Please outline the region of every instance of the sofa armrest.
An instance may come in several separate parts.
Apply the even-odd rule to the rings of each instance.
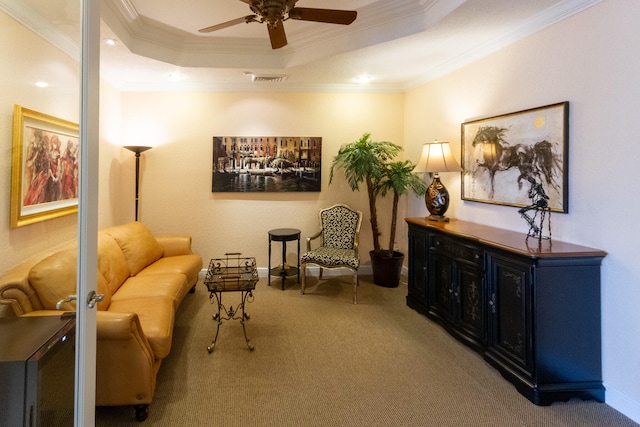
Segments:
[[[155,389],[156,374],[160,364],[160,360],[156,360],[148,341],[141,327],[137,314],[133,313],[121,313],[105,311],[97,311],[97,348],[96,369],[97,375],[96,404],[102,406],[141,404],[149,404],[152,400]]]
[[[164,251],[163,257],[184,255],[188,255],[192,254],[191,245],[191,236],[160,236],[155,238],[162,247],[163,247]]]

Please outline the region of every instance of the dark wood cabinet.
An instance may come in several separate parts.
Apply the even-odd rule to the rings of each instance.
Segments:
[[[2,344],[0,349],[0,426],[32,426],[73,425],[74,413],[75,316],[15,317],[0,320],[0,336]]]
[[[440,324],[455,337],[476,350],[526,397],[535,404],[546,405],[558,400],[567,400],[574,397],[604,401],[604,389],[601,378],[600,265],[606,253],[599,250],[556,241],[527,239],[523,234],[461,221],[446,223],[427,222],[422,218],[407,218],[409,229],[409,276],[407,304]]]

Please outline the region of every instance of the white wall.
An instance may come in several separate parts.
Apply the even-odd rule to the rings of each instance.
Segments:
[[[2,12],[0,12],[0,56],[2,63],[0,67],[0,153],[0,239],[0,274],[17,264],[48,248],[57,246],[74,238],[77,234],[77,215],[74,214],[10,230],[10,206],[13,133],[12,129],[14,104],[59,118],[77,123],[79,119],[79,62],[71,58]],[[47,88],[38,88],[34,83],[40,80],[45,80],[51,85]]]
[[[123,93],[123,126],[122,145],[158,145],[142,154],[141,167],[139,218],[156,233],[187,233],[193,236],[193,247],[206,261],[232,251],[255,257],[260,268],[268,265],[268,229],[290,227],[302,230],[302,251],[305,238],[317,232],[319,226],[318,209],[336,203],[347,203],[365,212],[361,240],[362,263],[369,263],[368,252],[372,247],[366,191],[353,194],[344,181],[343,174],[338,170],[330,188],[328,182],[330,163],[341,145],[356,140],[365,132],[371,132],[374,140],[388,140],[401,144],[403,140],[403,95],[399,94],[183,93]],[[322,191],[285,193],[211,193],[212,136],[252,136],[322,136]],[[134,156],[122,148],[121,167],[128,171],[121,184],[120,222],[133,220]],[[389,218],[390,200],[380,204],[379,214],[383,218]],[[280,258],[280,243],[275,243],[273,260],[276,264]],[[295,257],[295,246],[289,243],[288,258]],[[397,231],[400,236],[406,236],[402,223]],[[385,235],[388,236],[388,221],[384,221]],[[402,241],[406,248],[406,237]]]
[[[640,304],[640,265],[635,247],[640,236],[635,214],[640,208],[635,174],[640,156],[640,145],[636,140],[638,118],[640,114],[640,60],[637,43],[640,38],[640,9],[623,0],[609,0],[525,39],[491,56],[416,89],[406,95],[405,114],[405,144],[407,155],[418,156],[420,143],[433,138],[453,141],[460,159],[461,123],[467,120],[490,116],[566,101],[570,101],[569,164],[569,213],[551,215],[552,238],[602,249],[608,252],[602,266],[602,318],[603,372],[607,403],[640,422],[640,323],[637,311]],[[460,174],[442,174],[443,180],[452,194],[451,216],[462,219],[520,231],[524,234],[529,229],[517,212],[516,208],[460,201]],[[424,216],[426,212],[423,200],[410,200],[410,216]]]
[[[15,104],[40,112],[77,123],[79,119],[80,67],[78,60],[69,56],[4,13],[0,12],[0,55],[2,62],[0,69],[0,91],[2,101],[0,105],[0,199],[0,242],[0,274],[28,259],[77,238],[77,213],[13,229],[9,227],[12,159],[13,124],[13,109]],[[105,228],[118,222],[121,215],[119,205],[121,176],[119,172],[120,164],[116,159],[122,149],[109,142],[120,141],[121,123],[121,94],[104,82],[101,86],[100,132],[99,228]],[[36,87],[34,83],[42,79],[50,84],[47,88]]]

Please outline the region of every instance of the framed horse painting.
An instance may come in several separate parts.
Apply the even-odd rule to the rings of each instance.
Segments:
[[[521,207],[529,206],[533,203],[542,204],[551,211],[564,213],[568,213],[568,126],[569,102],[564,102],[550,105],[462,123],[462,160],[464,171],[462,177],[462,199],[473,201]]]

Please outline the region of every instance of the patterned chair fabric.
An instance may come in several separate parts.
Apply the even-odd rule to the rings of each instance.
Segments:
[[[307,252],[301,256],[302,282],[302,293],[304,294],[306,286],[306,266],[311,264],[320,267],[319,279],[322,279],[323,268],[347,268],[353,272],[354,289],[353,302],[357,305],[357,293],[358,279],[357,272],[359,265],[358,245],[359,233],[362,220],[362,212],[351,209],[348,205],[337,204],[328,208],[322,209],[319,214],[321,230],[312,237],[307,238]],[[312,249],[311,242],[321,237],[320,247]]]

